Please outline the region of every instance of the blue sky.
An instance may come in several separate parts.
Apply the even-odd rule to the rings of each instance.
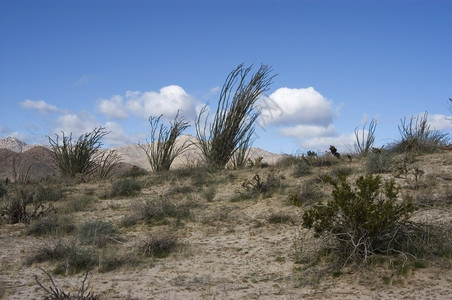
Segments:
[[[448,98],[452,98],[452,0],[337,1],[305,0],[182,1],[94,0],[90,1],[0,0],[0,137],[15,136],[29,143],[48,144],[47,136],[63,131],[77,136],[102,125],[112,132],[103,141],[110,146],[118,146],[145,141],[149,133],[148,117],[162,114],[170,120],[178,109],[192,123],[201,106],[207,104],[213,108],[218,101],[219,91],[226,77],[238,64],[255,65],[255,70],[262,64],[270,65],[277,76],[262,101],[264,110],[257,126],[254,145],[278,153],[295,153],[308,150],[325,151],[332,143],[342,152],[353,150],[354,130],[375,117],[378,123],[376,130],[377,146],[386,145],[399,138],[398,127],[402,118],[429,112],[431,127],[452,134],[452,124]],[[266,103],[272,108],[265,111]],[[193,127],[186,131],[193,134]]]

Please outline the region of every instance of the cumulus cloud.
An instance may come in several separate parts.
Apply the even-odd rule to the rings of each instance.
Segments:
[[[452,116],[448,116],[440,114],[436,114],[430,115],[429,113],[427,120],[427,121],[432,129],[437,130],[451,130],[452,128]],[[419,114],[420,117],[424,116],[422,115],[424,114]]]
[[[292,136],[300,139],[305,138],[309,138],[329,136],[336,136],[338,131],[334,128],[333,124],[329,124],[326,126],[309,125],[305,125],[301,124],[296,126],[290,127],[285,127],[281,128],[280,132],[284,135],[288,136]]]
[[[301,142],[304,139],[331,137],[337,136],[338,133],[333,124],[333,119],[335,115],[334,109],[332,103],[312,87],[304,88],[290,88],[284,87],[278,89],[268,97],[265,97],[260,100],[261,111],[261,115],[258,121],[259,127],[264,127],[268,125],[278,126],[281,134],[285,136],[290,136],[295,138]]]
[[[196,107],[197,103],[194,97],[190,96],[182,87],[175,85],[172,85],[161,88],[158,92],[152,91],[145,92],[135,91],[127,91],[124,97],[116,95],[109,99],[101,99],[98,104],[99,111],[104,114],[109,118],[116,119],[122,119],[127,118],[127,112],[139,117],[148,119],[151,116],[158,116],[163,114],[165,120],[170,120],[174,117],[178,110],[181,110],[181,114],[187,118],[193,118],[196,113]]]
[[[330,101],[329,101],[312,87],[304,88],[290,88],[284,87],[278,89],[268,97],[263,99],[261,103],[263,117],[267,117],[267,122],[276,125],[291,125],[306,124],[324,126],[328,126],[332,122],[334,115],[333,107]]]
[[[136,144],[138,140],[144,139],[144,134],[131,136],[124,131],[123,127],[119,124],[115,122],[106,122],[104,126],[106,131],[111,132],[103,138],[103,142],[110,147],[117,147],[127,145],[131,145]]]
[[[80,135],[91,132],[96,128],[99,128],[101,125],[94,116],[88,113],[75,114],[71,113],[67,113],[60,116],[56,119],[55,124],[55,128],[54,133],[60,135],[62,131],[66,134],[72,133],[74,136],[74,138],[78,138]]]
[[[128,117],[128,113],[127,113],[125,104],[123,102],[123,98],[119,95],[114,95],[114,96],[107,100],[108,99],[103,99],[99,100],[98,105],[99,111],[104,114],[109,118],[112,119],[125,119]]]
[[[302,148],[309,150],[314,150],[318,152],[324,152],[329,149],[330,145],[334,145],[338,150],[339,153],[346,153],[353,152],[354,148],[355,136],[353,132],[349,134],[341,134],[337,136],[327,137],[316,137],[304,140],[301,143]]]
[[[27,109],[36,110],[37,112],[41,114],[48,113],[52,113],[63,112],[54,105],[52,105],[47,103],[43,100],[34,101],[29,99],[27,99],[19,104],[24,108]]]
[[[127,105],[128,110],[137,116],[147,118],[150,116],[157,116],[162,114],[166,117],[172,118],[180,108],[183,115],[187,117],[193,117],[195,114],[195,99],[187,93],[182,87],[175,85],[172,85],[161,88],[158,93],[153,91],[143,93],[139,92],[132,92],[130,91],[126,93]]]

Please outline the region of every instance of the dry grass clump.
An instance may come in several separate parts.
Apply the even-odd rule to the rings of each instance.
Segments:
[[[179,245],[177,237],[171,234],[165,233],[161,233],[157,235],[152,236],[147,239],[142,241],[139,247],[138,252],[145,256],[157,258],[165,258],[169,256]]]
[[[137,224],[140,222],[156,225],[167,223],[170,218],[179,221],[190,217],[190,203],[177,203],[165,197],[158,197],[142,202],[134,202],[132,208],[132,213],[124,218],[122,221],[122,226],[129,227]]]

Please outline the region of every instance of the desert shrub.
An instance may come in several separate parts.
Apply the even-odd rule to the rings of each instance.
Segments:
[[[134,196],[140,193],[141,189],[141,187],[140,183],[135,180],[128,178],[122,178],[113,183],[111,195],[115,197],[124,196],[128,197],[133,196]]]
[[[124,266],[137,266],[141,264],[141,259],[135,255],[131,255],[130,253],[123,253],[119,252],[117,247],[113,245],[104,248],[99,255],[98,272],[100,273],[104,273],[113,271]]]
[[[68,137],[63,131],[62,135],[61,145],[58,137],[60,136],[56,135],[55,139],[48,137],[54,156],[54,161],[63,176],[71,177],[82,176],[90,176],[95,174],[108,176],[114,166],[119,160],[118,156],[114,153],[105,154],[101,149],[102,143],[99,141],[110,132],[105,132],[105,128],[100,127],[93,130],[92,132],[81,135],[74,144],[71,133]]]
[[[64,260],[57,265],[53,271],[57,274],[73,274],[78,273],[82,271],[90,270],[98,265],[98,256],[96,252],[89,248],[83,248],[75,244],[72,244],[67,248]]]
[[[35,275],[35,279],[40,288],[44,291],[44,300],[64,300],[62,299],[71,300],[96,300],[100,299],[100,295],[97,295],[88,290],[90,289],[89,283],[86,282],[88,276],[88,272],[86,272],[83,279],[80,284],[80,287],[77,288],[77,292],[72,294],[70,292],[66,292],[60,287],[58,287],[51,275],[47,271],[43,270],[45,269],[39,268],[44,272],[48,278],[51,284],[51,286],[47,288],[39,280],[37,275]]]
[[[355,129],[354,134],[355,132],[355,145],[354,143],[356,153],[362,155],[366,155],[372,148],[374,144],[375,140],[375,131],[377,123],[375,119],[371,119],[373,120],[369,123],[369,125],[366,131],[366,125],[368,124],[364,124],[362,130]]]
[[[73,222],[70,218],[65,217],[61,217],[57,215],[51,215],[31,222],[26,231],[27,235],[39,236],[51,234],[53,235],[66,234],[73,232],[76,228]]]
[[[71,213],[81,211],[83,211],[89,208],[91,204],[95,202],[96,198],[92,196],[76,195],[78,196],[72,196],[68,198],[66,202],[65,200],[64,206],[61,210],[66,213]]]
[[[180,194],[188,194],[193,192],[194,190],[193,186],[191,185],[181,185],[175,184],[177,185],[173,185],[165,194],[167,196],[172,196]]]
[[[295,168],[293,174],[296,178],[308,175],[311,173],[311,168],[312,168],[306,161],[302,160],[298,162],[297,162],[295,166]]]
[[[281,178],[273,174],[268,174],[267,180],[262,180],[259,174],[255,174],[255,176],[250,180],[246,179],[242,184],[242,186],[246,191],[262,195],[265,197],[270,197],[277,189],[281,187]]]
[[[31,265],[34,263],[39,263],[47,261],[55,261],[65,259],[69,246],[61,240],[54,244],[46,244],[39,247],[33,249],[31,253],[25,260],[25,265]]]
[[[338,166],[331,168],[331,174],[335,177],[346,177],[352,174],[353,173],[353,169],[350,167]]]
[[[153,224],[167,221],[167,218],[175,218],[176,220],[187,219],[190,215],[190,210],[188,205],[182,204],[177,205],[171,201],[163,197],[149,200],[143,203],[137,202],[133,207],[133,213],[122,220],[122,225],[126,227],[132,226],[142,221],[146,223]]]
[[[137,166],[131,166],[133,167],[129,170],[122,173],[121,177],[130,177],[134,178],[142,176],[149,175],[149,172],[144,169]]]
[[[436,151],[438,147],[446,145],[449,140],[446,133],[433,129],[431,129],[428,123],[428,114],[426,111],[423,116],[412,116],[408,122],[405,117],[401,122],[401,126],[399,126],[399,132],[401,136],[400,140],[395,143],[392,147],[394,151],[402,153],[404,152],[425,153],[430,153]]]
[[[60,185],[38,185],[37,188],[36,192],[34,196],[35,201],[46,202],[55,202],[62,199],[65,196],[63,187]]]
[[[92,244],[101,247],[105,245],[109,240],[116,238],[117,230],[112,223],[100,220],[95,221],[89,221],[81,225],[79,229],[79,239],[82,244]]]
[[[29,223],[33,219],[41,218],[52,213],[56,213],[56,211],[51,203],[45,205],[43,202],[36,198],[36,191],[34,187],[26,186],[21,184],[11,193],[4,200],[2,206],[0,209],[0,219],[5,222],[13,224],[21,222],[24,223]]]
[[[161,234],[156,236],[151,237],[147,240],[143,241],[139,247],[139,252],[144,256],[148,256],[156,258],[164,258],[168,256],[171,252],[175,250],[178,245],[178,239],[174,236],[170,234]]]
[[[184,130],[190,126],[182,117],[179,117],[179,110],[169,128],[160,122],[162,115],[158,117],[150,117],[149,121],[151,128],[150,140],[148,140],[146,145],[139,145],[145,152],[152,170],[156,172],[169,170],[171,165],[175,158],[187,150],[189,146],[188,141],[184,141],[181,145],[176,143],[176,139],[181,135]]]
[[[388,181],[382,186],[380,176],[367,175],[359,177],[356,181],[357,188],[353,190],[344,177],[337,179],[328,179],[333,186],[332,199],[328,201],[326,205],[317,205],[303,213],[303,227],[314,229],[317,235],[330,235],[336,242],[334,253],[340,256],[344,264],[351,262],[359,264],[367,262],[368,257],[377,254],[410,253],[409,245],[411,233],[413,227],[409,219],[417,208],[410,198],[405,198],[402,202],[398,201],[398,191],[393,180]]]
[[[336,165],[341,161],[334,156],[330,154],[323,154],[325,155],[316,156],[312,156],[306,157],[307,160],[309,164],[313,167],[327,167]]]
[[[382,149],[381,151],[369,153],[366,160],[366,172],[370,174],[388,173],[392,170],[394,163],[394,155],[392,152]]]
[[[282,212],[278,212],[276,213],[272,213],[267,219],[268,222],[272,224],[286,224],[291,223],[291,225],[294,221],[292,216],[286,213]]]
[[[59,242],[53,245],[43,245],[33,250],[33,252],[26,259],[25,263],[28,265],[35,263],[39,263],[47,261],[56,262],[54,273],[59,274],[72,274],[77,273],[83,270],[89,270],[98,264],[97,254],[92,250],[87,248],[83,248],[76,244],[59,241]]]
[[[309,180],[304,182],[297,192],[289,194],[288,200],[291,205],[299,206],[300,207],[304,205],[308,205],[317,202],[323,198],[324,194],[321,187],[319,185],[315,180]]]
[[[195,120],[197,141],[196,146],[200,149],[205,163],[210,169],[220,169],[224,168],[231,158],[239,149],[246,152],[246,148],[251,146],[251,139],[254,132],[254,124],[259,114],[256,104],[261,94],[268,90],[274,76],[270,76],[271,68],[265,65],[261,65],[259,69],[248,81],[247,78],[253,66],[246,68],[241,64],[228,75],[220,93],[220,97],[212,123],[208,127],[209,118],[207,105],[203,107]]]
[[[215,186],[209,186],[204,190],[202,194],[204,199],[208,202],[212,202],[214,200],[217,190]]]

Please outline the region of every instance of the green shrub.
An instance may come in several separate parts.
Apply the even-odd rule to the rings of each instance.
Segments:
[[[83,224],[79,229],[79,239],[82,244],[92,244],[96,245],[100,247],[106,244],[111,238],[115,238],[117,234],[117,230],[112,223],[104,221],[99,220],[95,221],[90,221]]]
[[[134,196],[140,193],[141,189],[141,187],[140,183],[132,179],[128,178],[123,178],[118,180],[113,184],[112,189],[112,196],[125,196],[129,197],[130,196]]]
[[[373,152],[368,154],[366,162],[366,172],[370,174],[388,173],[392,170],[394,163],[394,159],[393,161],[394,154],[391,152],[386,150],[382,150],[378,152]]]
[[[329,233],[336,241],[335,253],[341,256],[345,264],[351,260],[356,263],[367,262],[367,258],[375,254],[409,253],[409,240],[411,227],[410,217],[417,208],[412,202],[410,198],[406,198],[401,202],[397,200],[398,192],[393,179],[382,185],[380,176],[367,175],[359,177],[356,181],[357,188],[353,190],[344,177],[336,179],[326,178],[333,185],[332,200],[328,201],[326,205],[318,205],[306,211],[303,215],[303,226],[307,228],[313,228],[318,236]]]
[[[66,217],[64,218],[57,215],[51,215],[34,221],[28,226],[27,231],[28,235],[40,236],[50,234],[54,235],[65,234],[73,232],[76,228],[74,224],[71,219]]]
[[[295,168],[293,174],[296,178],[308,175],[311,173],[311,167],[306,161],[300,160],[302,161],[297,162],[295,166]]]
[[[39,185],[35,193],[34,198],[35,201],[44,202],[55,202],[63,198],[64,196],[64,192],[63,188],[59,185],[47,185],[45,186]]]

